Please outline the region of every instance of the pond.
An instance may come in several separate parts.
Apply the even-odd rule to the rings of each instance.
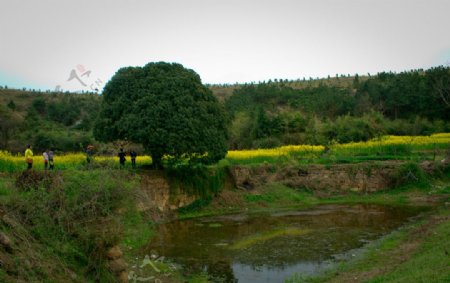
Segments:
[[[323,205],[307,210],[245,215],[241,214],[176,221],[159,225],[155,236],[146,247],[146,252],[151,252],[172,260],[182,266],[185,273],[206,272],[213,281],[228,282],[280,282],[295,273],[305,276],[317,274],[341,260],[355,256],[367,243],[377,239],[395,229],[419,213],[420,209],[414,208],[367,205]]]

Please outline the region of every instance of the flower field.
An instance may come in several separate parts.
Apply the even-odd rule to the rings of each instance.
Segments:
[[[228,159],[234,159],[239,160],[252,158],[263,157],[274,157],[287,156],[291,154],[298,153],[304,153],[302,154],[311,153],[319,153],[323,151],[326,147],[319,145],[320,146],[302,145],[288,145],[290,146],[285,146],[269,149],[242,150],[229,151],[226,157]]]
[[[385,136],[365,142],[355,142],[344,144],[331,144],[327,150],[325,146],[299,145],[291,145],[268,149],[243,150],[229,151],[225,159],[234,164],[241,164],[271,162],[280,158],[303,157],[313,158],[318,157],[327,151],[332,154],[339,156],[360,156],[381,155],[407,156],[415,152],[435,152],[450,149],[450,133],[441,133],[428,136]],[[63,155],[55,154],[55,169],[85,168],[87,166],[85,153],[70,153]],[[0,172],[12,172],[24,170],[26,167],[24,155],[13,155],[4,151],[0,151]],[[119,168],[119,159],[115,156],[95,156],[90,166],[115,168]],[[34,159],[33,168],[38,169],[44,169],[43,156],[35,154]],[[147,165],[151,164],[151,156],[138,156],[136,162],[138,166]],[[127,166],[130,166],[130,158],[127,157]]]
[[[56,154],[54,158],[55,169],[75,169],[87,167],[86,155],[82,153],[70,153],[63,155]],[[20,171],[26,168],[25,159],[23,155],[12,155],[9,153],[4,151],[0,151],[0,172],[11,172]],[[100,167],[119,168],[119,158],[116,156],[94,156],[90,166],[95,167]],[[33,168],[38,169],[44,169],[43,156],[35,154],[33,161]],[[151,156],[138,156],[136,160],[137,167],[147,164],[151,164]],[[126,163],[131,164],[129,156]]]
[[[450,133],[441,133],[428,136],[385,136],[365,142],[355,142],[343,144],[336,144],[331,147],[331,151],[337,154],[344,155],[382,155],[380,154],[389,155],[399,155],[411,153],[414,151],[430,151],[444,149],[448,149],[450,146]]]

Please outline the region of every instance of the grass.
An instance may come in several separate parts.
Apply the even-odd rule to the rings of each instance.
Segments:
[[[313,201],[313,197],[312,193],[306,190],[296,190],[283,185],[278,183],[271,183],[266,185],[262,192],[258,194],[254,194],[250,193],[244,194],[244,200],[248,203],[263,203],[269,206],[272,204],[276,205],[277,204],[300,203],[305,204]]]
[[[356,259],[342,263],[319,276],[309,277],[303,277],[297,273],[293,275],[284,282],[289,283],[303,283],[308,282],[312,283],[327,282],[350,282],[356,279],[360,282],[374,283],[383,282],[437,282],[449,282],[450,277],[449,260],[448,252],[450,248],[450,242],[448,236],[450,232],[450,210],[444,208],[433,214],[427,215],[424,219],[408,224],[377,241],[371,243],[364,253]]]
[[[417,251],[413,253],[410,259],[402,263],[389,273],[378,276],[368,281],[373,283],[378,282],[450,282],[450,270],[449,265],[450,261],[449,257],[450,243],[448,236],[450,233],[450,222],[447,217],[447,221],[438,225],[437,227],[433,228],[421,244]],[[399,239],[391,244],[384,247],[385,249],[392,250],[400,245],[406,239],[406,235],[403,239]],[[448,209],[446,213],[448,215]]]
[[[11,234],[29,235],[36,242],[45,247],[44,251],[34,250],[42,259],[58,258],[60,264],[78,273],[79,281],[90,282],[111,282],[115,280],[106,267],[106,251],[110,246],[119,245],[127,247],[127,253],[143,245],[153,233],[153,226],[136,210],[133,195],[133,190],[138,187],[138,181],[135,175],[122,171],[100,169],[86,170],[69,170],[47,174],[45,178],[29,187],[18,188],[14,186],[14,177],[10,175],[0,177],[0,208],[5,211],[21,225],[21,230],[11,232]],[[48,274],[46,268],[53,265],[52,261],[44,264],[42,275],[37,274],[35,282],[42,282]],[[18,276],[29,279],[28,272],[25,268]],[[31,172],[28,171],[17,176],[18,180]],[[45,174],[36,170],[32,174]],[[27,259],[19,257],[17,258],[22,262]]]

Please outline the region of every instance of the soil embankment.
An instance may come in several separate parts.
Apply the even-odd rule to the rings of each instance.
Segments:
[[[351,192],[371,193],[386,189],[395,186],[404,179],[418,179],[417,172],[405,167],[406,162],[398,161],[391,161],[387,162],[345,164],[327,165],[293,166],[276,167],[275,165],[263,165],[255,167],[234,166],[230,168],[230,172],[236,187],[245,190],[249,190],[263,186],[266,184],[277,182],[292,188],[303,188],[314,192],[318,194],[326,194],[330,193],[335,194]],[[432,174],[448,165],[448,160],[433,163],[428,161],[423,162],[418,165],[420,169],[429,174]]]

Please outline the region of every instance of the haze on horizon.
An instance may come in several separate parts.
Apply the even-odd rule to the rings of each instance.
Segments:
[[[333,76],[337,74],[364,74],[385,71],[399,71],[443,65],[450,65],[450,38],[447,31],[450,26],[450,2],[445,0],[322,0],[306,1],[284,0],[249,0],[245,1],[229,0],[168,0],[164,1],[124,0],[43,0],[39,1],[23,0],[0,0],[0,85],[18,88],[22,87],[53,90],[57,86],[70,91],[87,90],[93,85],[101,89],[104,85],[119,68],[129,66],[142,66],[151,61],[177,62],[196,71],[205,83],[227,83],[259,81],[277,78],[290,79]]]

